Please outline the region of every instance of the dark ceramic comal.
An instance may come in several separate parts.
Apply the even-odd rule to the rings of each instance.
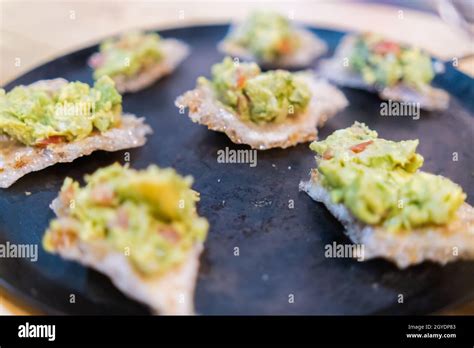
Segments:
[[[174,167],[182,174],[192,174],[195,179],[194,188],[202,194],[198,212],[208,218],[211,226],[202,257],[195,298],[197,312],[204,314],[407,314],[430,313],[467,299],[474,293],[474,262],[455,262],[443,267],[428,262],[402,271],[383,259],[360,263],[351,259],[324,258],[324,246],[331,243],[350,243],[343,235],[343,228],[322,205],[313,201],[304,193],[298,191],[299,180],[307,178],[315,162],[307,143],[284,150],[280,149],[258,152],[258,165],[252,168],[247,164],[223,164],[217,162],[217,151],[223,149],[249,149],[244,145],[235,145],[224,134],[208,131],[205,127],[193,123],[174,106],[175,97],[192,88],[198,75],[209,75],[211,65],[224,57],[216,51],[216,44],[227,32],[228,26],[203,26],[162,31],[162,36],[182,39],[192,46],[192,54],[174,73],[141,92],[124,96],[124,110],[145,117],[155,132],[144,147],[130,151],[131,167],[142,168],[153,163],[163,167]],[[35,263],[22,259],[0,259],[1,285],[22,299],[49,313],[86,314],[147,314],[146,308],[122,295],[106,277],[92,270],[43,252],[40,240],[54,214],[48,207],[67,175],[79,180],[86,174],[117,161],[124,162],[125,150],[116,153],[98,152],[68,164],[60,164],[26,176],[9,188],[0,191],[0,243],[39,243],[39,260]],[[388,139],[420,139],[419,151],[425,158],[424,169],[450,178],[464,187],[470,203],[474,203],[473,166],[474,85],[471,79],[448,66],[446,72],[436,78],[435,83],[450,92],[453,97],[449,109],[444,112],[422,112],[419,121],[406,117],[380,117],[380,99],[375,95],[362,91],[343,89],[351,105],[327,123],[320,133],[322,139],[337,129],[350,126],[355,120],[362,121]],[[87,58],[98,49],[94,46],[59,58],[29,72],[6,86],[7,91],[18,84],[28,84],[37,80],[60,77],[92,83],[91,69],[86,66]],[[329,44],[331,55],[343,33],[314,29],[316,33]],[[458,161],[452,161],[454,151],[458,153]],[[70,303],[70,294],[75,294],[75,303]],[[402,294],[404,303],[397,303]],[[233,255],[236,247],[240,256]]]

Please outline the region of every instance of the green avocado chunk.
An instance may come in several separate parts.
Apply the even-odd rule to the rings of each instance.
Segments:
[[[58,90],[52,91],[40,85],[26,86],[18,86],[8,93],[0,88],[0,133],[4,133],[26,145],[33,146],[47,145],[49,142],[72,141],[86,137],[95,130],[102,132],[119,124],[121,119],[122,105],[122,98],[115,88],[114,82],[109,77],[102,77],[92,87],[82,82],[71,82],[61,86]]]
[[[256,11],[231,34],[229,40],[234,42],[238,45],[247,49],[259,60],[263,62],[271,62],[285,55],[289,54],[298,48],[300,44],[298,36],[296,35],[289,19],[278,13],[269,11]]]
[[[361,123],[356,122],[353,126],[336,131],[324,140],[313,142],[309,147],[317,153],[318,171],[322,185],[329,190],[333,203],[343,203],[357,219],[368,224],[383,226],[392,231],[406,230],[429,225],[443,225],[455,218],[456,212],[466,199],[466,195],[460,186],[446,178],[418,170],[423,165],[423,157],[415,152],[419,140],[411,140],[395,142],[379,138],[377,133]]]
[[[182,177],[170,168],[162,169],[152,165],[141,171],[126,168],[117,163],[99,170],[85,178],[86,185],[81,188],[78,182],[66,177],[58,198],[67,209],[66,216],[60,217],[52,221],[43,239],[43,247],[49,252],[54,252],[67,241],[78,240],[86,243],[104,242],[120,253],[126,252],[136,270],[145,276],[158,275],[183,262],[191,248],[197,243],[205,240],[208,228],[207,220],[197,215],[196,204],[199,199],[199,194],[191,188],[193,177]]]
[[[216,93],[217,97],[221,102],[235,111],[242,120],[251,121],[258,124],[271,122],[278,123],[284,121],[288,118],[305,111],[311,98],[311,93],[306,83],[297,74],[282,70],[276,70],[263,73],[255,63],[234,62],[231,58],[227,57],[220,63],[216,64],[212,67],[212,82],[200,76],[197,83],[204,84],[210,84]]]
[[[161,47],[161,37],[156,33],[145,33],[137,31],[132,31],[117,38],[106,40],[100,45],[98,62],[95,67],[94,78],[97,79],[106,75],[113,77],[117,75],[133,76],[142,70],[161,61],[163,57],[163,53]]]
[[[375,84],[384,87],[389,87],[401,82],[416,89],[421,89],[432,81],[435,74],[430,57],[424,52],[417,48],[412,48],[387,40],[377,34],[366,33],[358,36],[349,60],[351,68],[356,72],[360,73],[365,82],[371,85]]]

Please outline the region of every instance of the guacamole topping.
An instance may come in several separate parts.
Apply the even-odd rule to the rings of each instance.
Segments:
[[[43,240],[44,249],[53,253],[61,244],[71,240],[79,240],[85,242],[104,242],[120,253],[124,253],[137,271],[146,276],[157,275],[181,263],[195,243],[204,241],[208,228],[207,220],[198,216],[196,210],[196,203],[199,199],[199,194],[191,189],[193,179],[189,176],[181,177],[172,168],[161,169],[153,165],[144,170],[138,171],[116,164],[98,170],[85,178],[86,184],[83,188],[70,177],[65,180],[59,196],[61,201],[67,208],[67,216],[52,221]]]
[[[94,74],[94,78],[97,79],[105,75],[113,77],[117,75],[134,76],[140,71],[145,69],[151,65],[157,64],[163,57],[163,53],[160,47],[160,36],[155,33],[145,33],[134,31],[125,34],[118,38],[110,39],[103,42],[100,46],[100,55]]]
[[[19,86],[7,93],[0,88],[0,133],[4,133],[26,145],[33,146],[41,146],[64,141],[72,141],[86,137],[95,130],[103,132],[112,127],[116,126],[120,123],[122,108],[121,104],[122,98],[115,88],[114,82],[109,77],[102,77],[91,87],[83,82],[72,82],[65,84],[57,90],[51,91],[40,85],[32,86]]]
[[[271,62],[285,55],[292,53],[299,47],[300,43],[289,20],[280,14],[273,12],[267,12],[259,11],[254,13],[232,33],[230,40],[243,47],[249,50],[258,60]]]
[[[297,114],[305,111],[311,98],[311,93],[306,83],[296,74],[281,70],[270,71],[263,73],[255,63],[235,63],[231,58],[227,57],[221,63],[215,64],[212,68],[212,82],[200,76],[198,83],[211,85],[216,93],[217,97],[221,102],[235,111],[242,120],[258,123],[272,122],[276,123],[281,122]]]
[[[366,83],[389,87],[401,82],[414,88],[420,89],[431,82],[435,74],[429,55],[417,48],[412,48],[387,40],[380,36],[375,34],[362,34],[357,37],[355,45],[349,60],[351,68],[360,74]]]
[[[383,226],[391,231],[406,230],[429,225],[440,225],[449,223],[455,216],[456,211],[465,200],[466,196],[461,187],[446,178],[418,170],[423,165],[423,157],[415,152],[419,140],[411,140],[396,142],[378,138],[378,134],[363,124],[357,122],[351,127],[336,131],[323,141],[315,141],[309,147],[317,153],[318,171],[321,183],[330,193],[333,203],[343,203],[357,219],[368,224]]]

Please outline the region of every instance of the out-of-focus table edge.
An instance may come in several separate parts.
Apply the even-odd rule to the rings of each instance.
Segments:
[[[45,315],[42,311],[29,304],[19,300],[4,289],[0,287],[0,315],[20,315],[24,316],[35,315]],[[474,301],[470,301],[462,304],[450,306],[447,308],[431,314],[433,315],[454,316],[474,316]]]
[[[472,38],[458,28],[450,27],[438,17],[430,13],[383,4],[361,3],[335,0],[331,2],[326,1],[283,3],[272,4],[278,10],[294,11],[295,21],[322,28],[346,31],[369,31],[378,25],[378,32],[397,40],[421,47],[438,59],[451,63],[455,60],[457,69],[472,77],[474,76],[474,43]],[[230,17],[227,2],[214,2],[198,1],[194,3],[178,1],[171,3],[164,1],[152,5],[164,6],[168,15],[172,11],[176,11],[177,16],[158,16],[150,20],[149,15],[141,22],[139,9],[132,14],[122,13],[108,1],[101,5],[101,20],[110,23],[98,25],[91,25],[84,27],[80,37],[76,39],[67,38],[67,42],[63,44],[60,39],[48,40],[48,35],[40,40],[41,35],[16,29],[2,28],[2,23],[13,20],[6,14],[0,23],[0,38],[7,37],[0,41],[0,60],[4,52],[10,49],[3,41],[8,43],[8,39],[16,45],[23,40],[26,45],[31,44],[34,55],[27,55],[31,61],[24,62],[19,66],[14,65],[14,57],[8,57],[8,64],[0,61],[0,85],[4,85],[21,75],[57,57],[97,43],[102,39],[131,28],[138,28],[158,30],[196,25],[221,24],[240,19],[253,8],[258,7],[258,3],[243,3],[237,6]],[[78,15],[95,9],[90,1],[80,1],[73,5],[67,5],[61,2],[54,3],[55,7],[63,7],[63,12],[70,8],[76,8]],[[107,12],[117,11],[118,15],[125,16],[124,25],[114,18],[107,17]],[[188,8],[188,6],[196,6],[192,11],[186,10],[184,19],[178,19],[179,8]],[[13,0],[0,0],[0,7],[7,12]],[[211,3],[214,11],[202,11],[203,5],[197,7],[200,3]],[[314,8],[318,10],[297,12],[298,6]],[[123,7],[134,3],[125,1],[119,5]],[[84,22],[91,21],[91,16],[82,16],[87,18]],[[432,38],[440,37],[440,44]],[[424,27],[421,35],[420,27]],[[36,4],[46,1],[37,1]],[[417,28],[411,31],[410,27]]]
[[[14,296],[4,288],[0,287],[0,315],[43,315],[42,311],[36,308],[25,301],[22,301],[18,298]]]
[[[371,24],[365,21],[345,21],[344,14],[363,11],[370,17],[375,15],[379,16],[381,11],[386,17],[388,12],[396,11],[394,7],[385,5],[353,3],[341,1],[336,1],[330,5],[333,12],[338,14],[338,16],[315,19],[303,18],[296,18],[302,23],[322,28],[344,31],[363,31],[371,29],[363,27]],[[14,68],[13,72],[0,75],[0,84],[5,85],[23,74],[56,58],[89,46],[95,44],[104,38],[118,33],[127,29],[122,26],[121,28],[102,31],[99,35],[93,35],[78,42],[69,44],[65,47],[57,48],[51,47],[50,52],[27,64]],[[128,29],[137,27],[153,30],[160,30],[198,25],[224,24],[236,19],[234,17],[242,18],[242,14],[251,11],[251,6],[244,11],[240,10],[233,13],[233,18],[229,17],[227,13],[216,11],[205,16],[201,11],[201,18],[190,18],[178,21],[176,19],[164,18],[154,23],[141,23],[137,17],[136,25],[130,25]],[[5,289],[0,288],[0,314],[27,315],[41,315],[41,311],[16,298]],[[470,42],[471,49],[460,51],[457,57],[457,69],[474,78],[474,44]],[[474,301],[460,305],[455,306],[433,314],[448,315],[474,315]],[[421,20],[423,18],[424,24],[440,20],[435,16],[419,11],[403,8],[404,14],[410,17],[414,16]],[[395,39],[427,48],[419,42],[410,42],[410,37],[406,38],[397,37],[396,33],[388,33],[384,25],[382,32],[386,35]],[[452,57],[444,55],[442,51],[435,51],[431,49],[427,49],[434,57],[444,60],[449,64]],[[0,36],[7,35],[0,21]],[[0,0],[0,7],[12,0]],[[305,2],[296,2],[291,6],[297,6]],[[6,69],[0,61],[0,69]],[[427,26],[425,31],[432,34]],[[58,2],[58,7],[66,4]],[[131,2],[124,1],[124,5]],[[434,36],[430,35],[430,42]],[[0,52],[0,59],[4,53]],[[387,23],[382,17],[381,21]],[[165,2],[160,4],[170,5]],[[14,32],[9,34],[15,36]]]

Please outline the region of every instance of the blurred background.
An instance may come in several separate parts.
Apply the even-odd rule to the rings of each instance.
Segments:
[[[325,28],[360,31],[377,31],[392,39],[419,46],[434,56],[449,63],[474,78],[474,0],[366,0],[258,1],[221,1],[138,0],[79,0],[71,1],[49,0],[0,0],[0,85],[4,85],[30,69],[63,54],[94,44],[108,36],[134,28],[159,29],[200,24],[224,23],[241,19],[255,9],[269,9],[285,13],[296,21]],[[25,314],[36,313],[0,290],[0,314]],[[474,302],[458,306],[441,314],[474,314]]]
[[[378,31],[393,39],[420,46],[438,58],[453,62],[463,71],[474,76],[474,47],[473,34],[474,0],[367,0],[257,1],[217,1],[141,0],[137,1],[125,0],[79,0],[71,1],[49,0],[0,0],[0,81],[2,85],[35,66],[63,54],[94,43],[107,36],[133,28],[157,29],[201,23],[222,23],[242,18],[255,8],[266,8],[282,12],[298,21],[322,27],[362,31]]]

